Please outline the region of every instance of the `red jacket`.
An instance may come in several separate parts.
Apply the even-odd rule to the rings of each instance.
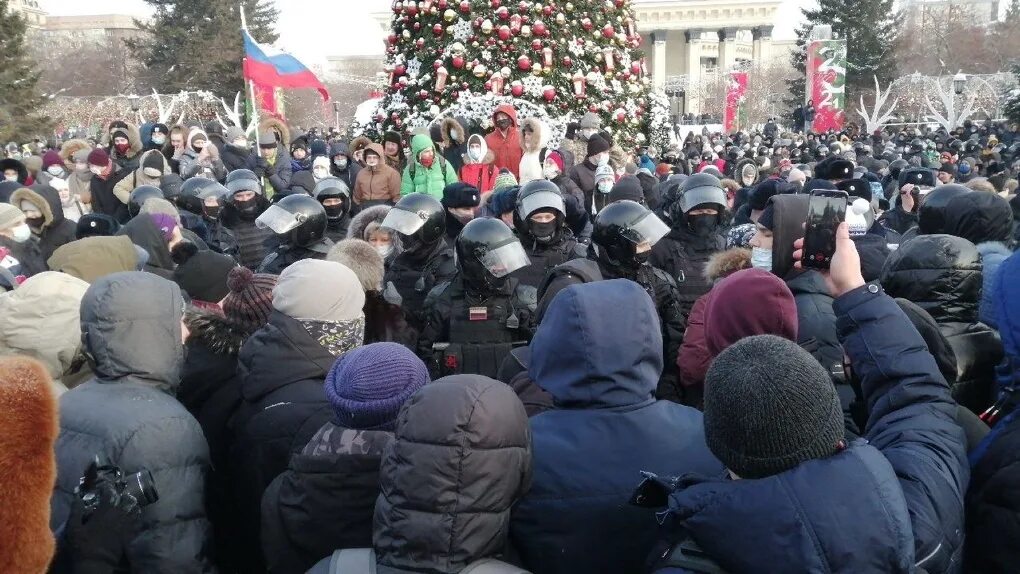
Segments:
[[[518,124],[516,111],[510,104],[505,104],[496,108],[493,114],[493,121],[496,114],[502,112],[507,114],[511,120],[511,125],[508,129],[505,138],[500,132],[499,128],[495,128],[485,139],[488,149],[494,154],[495,158],[493,163],[497,169],[506,167],[518,180],[520,162],[523,154],[518,133]]]

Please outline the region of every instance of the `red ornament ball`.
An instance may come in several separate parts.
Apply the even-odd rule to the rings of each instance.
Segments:
[[[469,0],[462,0],[459,5],[459,8],[462,13],[469,13],[471,10],[471,4]]]
[[[608,39],[612,39],[615,35],[615,30],[611,24],[607,24],[603,27],[602,32],[603,36]]]
[[[537,39],[533,39],[532,42],[531,46],[533,50],[537,52],[542,50],[542,44],[541,40]]]
[[[621,8],[624,7],[625,3],[625,0],[615,0],[615,4],[617,8]]]
[[[544,99],[548,102],[552,102],[556,97],[556,93],[555,88],[549,87],[544,88],[543,95]]]
[[[521,14],[523,14],[527,12],[530,6],[530,5],[527,1],[521,0],[521,1],[518,6],[518,9]]]
[[[434,61],[433,66],[434,70],[438,70],[443,65],[442,60],[438,59]]]
[[[424,38],[420,38],[420,37],[416,40],[415,44],[418,49],[422,49],[424,47],[425,43],[425,42]]]
[[[443,10],[447,9],[449,5],[448,0],[438,0],[437,2],[437,6],[438,10]]]
[[[397,64],[394,69],[394,72],[397,77],[402,76],[406,73],[406,66],[403,64]]]
[[[591,31],[593,28],[593,23],[591,19],[587,17],[586,17],[582,19],[581,24],[583,29],[587,31]]]
[[[393,46],[397,44],[398,40],[398,36],[395,34],[391,34],[387,37],[387,41],[390,46]]]
[[[551,16],[553,13],[553,7],[550,5],[545,5],[542,10],[543,15],[547,17]]]
[[[491,8],[494,9],[499,8],[501,5],[501,0],[491,0],[490,3]]]
[[[531,59],[526,55],[521,55],[518,59],[517,64],[519,69],[525,71],[529,71],[532,66]]]
[[[533,24],[532,29],[533,33],[537,36],[544,36],[547,34],[548,30],[543,21],[537,21]]]
[[[564,56],[562,59],[562,63],[564,67],[569,68],[571,67],[573,62],[570,56]]]
[[[455,69],[463,69],[465,62],[464,56],[458,55],[453,57],[452,64]]]
[[[405,9],[406,14],[413,17],[417,15],[418,11],[418,8],[415,2],[409,2]]]
[[[598,113],[599,109],[598,105],[594,103],[590,104],[589,104],[588,108],[589,112],[596,113]]]
[[[414,22],[413,27],[414,30],[416,31],[420,30],[421,26],[421,23],[419,22]]]
[[[506,41],[510,39],[511,33],[510,27],[506,25],[503,25],[498,28],[497,34],[500,40]]]
[[[524,90],[523,84],[518,83],[511,86],[511,92],[512,96],[517,97],[522,97]]]
[[[444,28],[441,23],[440,25],[438,23],[434,25],[432,30],[435,36],[442,36],[444,33]]]
[[[501,20],[508,20],[510,15],[509,10],[505,7],[500,7],[496,10],[495,15]]]

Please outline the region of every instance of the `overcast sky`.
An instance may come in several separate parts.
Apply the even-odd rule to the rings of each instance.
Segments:
[[[280,9],[279,31],[280,35],[279,47],[292,53],[308,65],[324,64],[326,55],[378,54],[382,52],[382,32],[370,13],[387,10],[392,0],[313,0],[291,1],[275,0]],[[144,16],[150,13],[146,4],[140,0],[40,0],[41,6],[53,15],[126,14]],[[779,39],[793,37],[793,28],[799,20],[799,7],[813,2],[813,0],[783,0],[779,11],[774,36]],[[644,0],[634,0],[638,4]]]

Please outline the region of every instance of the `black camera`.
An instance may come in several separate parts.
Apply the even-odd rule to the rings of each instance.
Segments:
[[[102,461],[98,455],[86,470],[85,474],[80,480],[75,492],[82,500],[84,507],[83,519],[87,519],[94,511],[98,509],[102,501],[101,491],[105,489],[111,489],[114,495],[114,505],[120,505],[125,496],[132,499],[125,502],[130,506],[144,507],[157,501],[159,497],[151,472],[147,470],[142,470],[131,475],[125,476],[120,468],[107,461]]]

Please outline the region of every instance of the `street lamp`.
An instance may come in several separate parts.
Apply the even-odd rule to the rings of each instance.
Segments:
[[[341,105],[339,101],[333,100],[333,107],[335,115],[335,128],[339,133],[340,127],[340,109]]]
[[[960,95],[964,92],[967,82],[967,76],[961,72],[958,72],[953,78],[952,82],[954,91],[956,95]]]

